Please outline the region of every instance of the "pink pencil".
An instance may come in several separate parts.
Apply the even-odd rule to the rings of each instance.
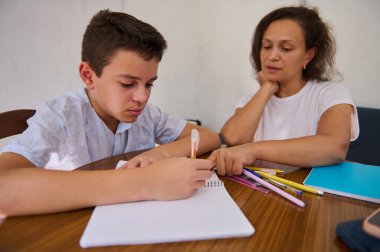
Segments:
[[[255,189],[265,193],[268,193],[268,190],[260,187],[256,185],[251,183],[251,182],[245,180],[245,179],[237,177],[231,176],[226,176],[227,178],[232,180],[238,183],[240,183],[249,187],[253,189]]]
[[[285,198],[289,200],[295,204],[301,207],[305,207],[305,203],[304,202],[285,192],[273,185],[254,175],[255,173],[254,172],[249,170],[243,169],[243,174],[244,174],[249,177],[263,185],[269,189],[279,194]]]

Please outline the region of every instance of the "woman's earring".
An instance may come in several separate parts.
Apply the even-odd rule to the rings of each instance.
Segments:
[[[307,65],[306,63],[303,67],[304,71],[305,70]]]

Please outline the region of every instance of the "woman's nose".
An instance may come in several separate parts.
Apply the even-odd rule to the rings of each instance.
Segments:
[[[269,58],[271,60],[277,60],[281,57],[279,57],[280,53],[279,55],[279,50],[275,48],[274,48],[270,51]]]

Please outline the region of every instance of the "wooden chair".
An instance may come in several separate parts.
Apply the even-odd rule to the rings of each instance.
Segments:
[[[28,126],[26,121],[35,114],[36,111],[31,109],[22,109],[18,110],[9,111],[1,113],[0,114],[0,139],[19,134],[23,132]]]

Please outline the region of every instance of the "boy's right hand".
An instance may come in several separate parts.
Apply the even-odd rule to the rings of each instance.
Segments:
[[[174,200],[187,198],[194,194],[197,189],[204,186],[205,180],[210,178],[213,165],[209,160],[201,159],[177,158],[171,158],[158,161],[142,169],[146,172],[144,176],[146,184],[144,187],[144,198],[152,200]]]

